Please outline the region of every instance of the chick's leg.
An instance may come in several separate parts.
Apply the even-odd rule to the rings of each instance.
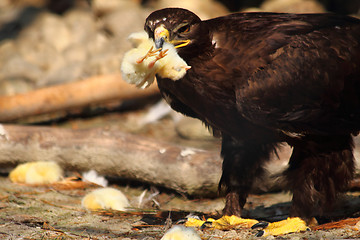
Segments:
[[[142,57],[137,60],[136,63],[140,64],[141,63],[146,59],[150,57],[152,57],[156,55],[157,55],[158,52],[162,50],[160,49],[153,50],[154,47],[151,47],[147,53],[146,52],[145,56]]]
[[[166,56],[167,56],[168,49],[167,49],[163,51],[160,51],[158,55],[155,55],[155,60],[153,60],[153,61],[149,63],[148,68],[152,68],[158,60],[159,60],[165,57]]]
[[[155,59],[148,64],[148,68],[150,69],[154,66],[157,61],[167,56],[168,49],[162,51],[161,47],[160,49],[153,50],[153,47],[151,47],[147,53],[143,57],[139,58],[136,62],[138,64],[145,62],[143,61],[145,60],[152,57],[155,57]]]

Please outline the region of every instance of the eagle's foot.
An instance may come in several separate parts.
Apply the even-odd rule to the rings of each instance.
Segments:
[[[251,219],[246,219],[238,217],[234,215],[232,216],[224,216],[217,220],[210,218],[205,221],[206,220],[201,220],[194,218],[188,218],[186,224],[185,222],[185,226],[192,227],[199,227],[203,228],[207,227],[214,228],[222,230],[225,230],[232,229],[237,227],[252,228],[250,227],[256,224],[259,223],[257,220]]]
[[[290,233],[294,233],[309,230],[309,228],[306,223],[305,221],[298,217],[294,217],[290,218],[290,217],[285,220],[280,221],[271,223],[268,223],[260,222],[252,226],[253,229],[260,228],[265,228],[256,234],[256,236],[266,236],[271,235],[275,236]]]

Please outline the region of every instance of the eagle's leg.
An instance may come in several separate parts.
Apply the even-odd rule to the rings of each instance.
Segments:
[[[327,210],[331,209],[339,194],[347,189],[349,183],[353,177],[355,168],[354,159],[352,152],[353,148],[353,141],[351,135],[342,135],[340,136],[308,136],[303,138],[299,143],[294,145],[293,152],[289,163],[289,167],[285,174],[290,188],[293,193],[292,207],[289,215],[300,217],[306,220],[317,215],[322,214]]]
[[[224,134],[222,134],[222,148],[221,152],[223,159],[223,173],[219,185],[220,190],[224,189],[226,193],[226,200],[225,207],[223,211],[223,217],[217,220],[211,219],[204,221],[189,218],[186,224],[188,226],[200,226],[209,222],[211,222],[211,226],[220,229],[228,229],[236,226],[251,227],[259,221],[252,219],[244,219],[240,217],[242,209],[244,205],[255,178],[261,176],[264,171],[262,167],[264,162],[268,160],[270,154],[275,148],[276,144],[272,143],[266,144],[250,143],[246,141],[235,139]]]
[[[310,222],[314,216],[320,215],[329,210],[335,202],[340,192],[345,191],[354,173],[354,160],[352,152],[353,146],[352,136],[348,135],[342,136],[308,136],[301,138],[301,141],[292,143],[294,148],[289,164],[289,168],[285,173],[289,188],[292,190],[293,194],[292,206],[290,212],[290,217],[286,220],[274,223],[270,223],[264,231],[261,231],[261,235],[278,235],[286,233],[302,231],[307,229],[306,224]]]
[[[222,140],[222,147],[221,154],[223,158],[223,173],[219,185],[219,189],[225,188],[226,194],[226,200],[225,207],[223,210],[223,215],[231,216],[232,215],[241,216],[241,210],[246,202],[246,199],[254,181],[255,177],[261,176],[263,172],[262,164],[269,159],[270,152],[274,151],[274,144],[261,144],[249,143],[246,141],[235,139],[229,136],[223,135]]]

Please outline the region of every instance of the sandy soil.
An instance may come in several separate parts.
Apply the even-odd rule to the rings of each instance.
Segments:
[[[93,188],[85,185],[78,188],[72,187],[65,189],[58,186],[28,186],[11,183],[6,176],[1,176],[0,181],[0,239],[149,239],[159,239],[170,226],[183,218],[191,212],[201,217],[214,214],[223,207],[223,199],[195,199],[189,200],[174,193],[160,193],[154,198],[142,203],[140,208],[134,208],[128,212],[107,211],[91,212],[81,208],[81,198]],[[285,218],[289,205],[290,195],[282,193],[272,193],[274,194],[251,195],[246,206],[246,214],[251,217],[255,217],[259,219],[270,219],[274,216]],[[360,238],[360,234],[356,226],[344,225],[340,229],[319,230],[281,236],[275,239],[352,239]],[[224,231],[209,229],[197,230],[203,239],[260,239],[255,236],[257,230],[241,229]],[[138,196],[144,191],[144,187],[134,187],[113,185],[123,191],[129,198],[133,207],[139,206]],[[359,205],[358,197],[353,197],[350,203]],[[154,190],[149,189],[145,196],[149,196]],[[274,239],[271,235],[268,239]]]
[[[81,208],[81,200],[84,195],[95,188],[80,181],[60,185],[36,186],[22,185],[11,183],[7,176],[7,169],[3,169],[0,178],[0,239],[141,239],[145,240],[160,239],[168,228],[175,224],[181,224],[182,220],[190,213],[203,217],[216,216],[224,206],[224,198],[208,199],[189,199],[169,190],[156,188],[138,183],[131,183],[121,179],[108,179],[111,186],[120,189],[128,198],[132,207],[128,212],[106,211],[92,212]],[[219,141],[190,141],[179,138],[175,130],[173,122],[167,118],[141,129],[134,126],[134,120],[144,113],[134,113],[128,114],[112,114],[86,120],[75,120],[66,123],[63,127],[95,127],[107,125],[111,129],[116,129],[174,142],[180,144],[207,149],[219,147]],[[291,195],[286,193],[269,193],[258,195],[250,195],[243,214],[249,218],[255,218],[259,220],[274,221],[286,218],[291,200]],[[276,237],[270,236],[265,239],[355,239],[360,238],[360,224],[359,219],[351,223],[340,222],[338,229],[314,230],[302,233],[290,234]],[[210,229],[196,229],[202,239],[264,239],[254,236],[259,230],[243,229],[234,229],[225,231]],[[331,218],[336,219],[344,219],[360,216],[360,192],[351,192],[346,200]],[[67,176],[78,176],[77,173],[67,172]],[[141,202],[139,197],[146,191]],[[321,219],[325,222],[329,219]]]

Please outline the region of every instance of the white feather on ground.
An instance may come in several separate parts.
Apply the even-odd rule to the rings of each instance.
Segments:
[[[168,115],[170,115],[174,122],[178,122],[179,120],[183,118],[183,115],[174,111],[171,108],[164,100],[160,100],[160,101],[152,106],[148,111],[145,116],[141,118],[139,123],[140,125],[144,125],[155,122],[159,120]]]
[[[87,172],[84,172],[82,175],[82,179],[85,181],[94,183],[103,187],[107,187],[108,183],[108,182],[105,178],[105,177],[98,175],[96,171],[95,170],[91,170]]]

